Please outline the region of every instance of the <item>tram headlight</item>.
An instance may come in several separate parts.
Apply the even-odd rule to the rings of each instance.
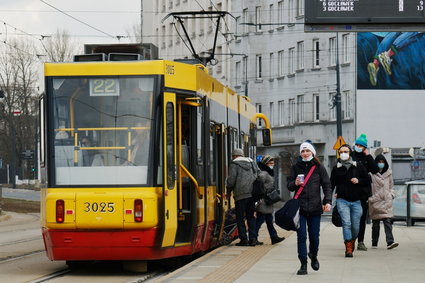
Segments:
[[[56,222],[58,223],[62,223],[64,222],[65,208],[64,200],[56,200]]]
[[[134,218],[135,222],[142,222],[143,220],[143,201],[140,199],[135,199],[134,202]]]

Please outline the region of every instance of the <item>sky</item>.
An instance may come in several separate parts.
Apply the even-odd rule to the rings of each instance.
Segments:
[[[141,0],[71,0],[69,1],[57,0],[12,0],[0,0],[0,43],[14,36],[24,38],[30,34],[36,37],[47,36],[55,33],[57,29],[66,30],[77,41],[82,44],[91,43],[119,43],[116,37],[128,35],[128,31],[135,25],[140,25],[140,20]],[[54,7],[78,19],[78,21],[53,8]],[[130,42],[125,38],[120,40],[123,43]]]

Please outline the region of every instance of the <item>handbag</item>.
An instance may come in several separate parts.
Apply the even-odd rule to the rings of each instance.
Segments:
[[[338,210],[336,203],[332,211],[332,223],[337,227],[342,227],[342,222],[341,217]]]
[[[270,205],[275,203],[279,201],[281,201],[281,199],[279,191],[277,189],[273,188],[273,190],[267,193],[266,194],[264,199],[267,205]]]
[[[275,213],[275,223],[282,228],[289,231],[297,231],[300,225],[299,222],[299,213],[300,207],[298,198],[308,181],[316,166],[315,164],[310,170],[305,179],[303,185],[299,189],[295,195],[294,198],[287,201],[284,206]]]

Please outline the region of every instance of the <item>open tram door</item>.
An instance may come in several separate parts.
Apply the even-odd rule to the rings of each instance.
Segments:
[[[172,93],[164,93],[163,110],[163,128],[164,146],[163,150],[164,166],[163,170],[164,182],[162,198],[163,208],[163,235],[161,245],[163,247],[167,247],[174,246],[177,228],[177,200],[176,177],[176,118],[176,96]]]

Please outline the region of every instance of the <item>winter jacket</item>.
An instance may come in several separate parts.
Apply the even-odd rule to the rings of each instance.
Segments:
[[[246,157],[237,157],[230,163],[229,168],[229,173],[228,177],[226,181],[227,193],[229,194],[233,191],[233,196],[236,201],[252,197],[252,186],[253,182],[257,179],[259,171],[258,167],[254,161],[250,158]]]
[[[324,166],[318,163],[314,159],[308,162],[298,161],[291,169],[291,173],[287,180],[287,184],[288,190],[297,192],[300,187],[294,184],[298,174],[304,174],[305,178],[306,178],[310,169],[313,165],[317,165],[298,198],[300,206],[300,214],[305,216],[316,215],[320,215],[323,213],[323,209],[322,205],[331,204],[332,196],[331,184],[328,175]],[[322,202],[320,187],[321,185],[324,195],[323,201]]]
[[[347,201],[351,202],[360,200],[364,198],[364,195],[368,194],[368,187],[371,181],[365,167],[360,163],[354,161],[348,170],[339,160],[338,163],[333,167],[330,180],[332,185],[332,189],[336,188],[337,198],[341,198]],[[354,185],[351,181],[352,178],[357,178],[360,182]]]
[[[387,171],[383,173],[371,174],[372,184],[372,195],[369,199],[369,212],[371,219],[376,220],[388,218],[393,218],[393,199],[395,195],[394,193],[393,186],[392,170],[388,169]]]
[[[263,182],[264,186],[264,190],[266,194],[270,192],[275,189],[275,184],[274,178],[271,174],[273,174],[272,170],[265,165],[261,163],[258,163],[258,166],[261,170],[259,174],[259,180]],[[265,199],[261,199],[258,203],[255,210],[264,214],[272,214],[274,209],[272,203],[271,205],[267,205],[264,200]],[[269,171],[272,171],[270,175]]]
[[[375,174],[379,172],[379,169],[376,163],[373,158],[370,154],[366,155],[362,152],[357,152],[353,151],[351,155],[353,161],[360,162],[365,168],[368,173]],[[362,195],[361,200],[363,201],[367,201],[367,200],[372,194],[371,185],[370,181],[364,188],[365,192],[366,193]]]

